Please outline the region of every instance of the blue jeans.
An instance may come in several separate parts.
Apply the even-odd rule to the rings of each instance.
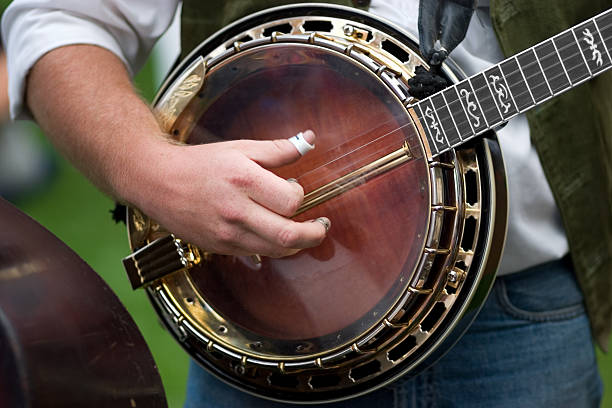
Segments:
[[[361,397],[337,403],[314,405],[328,408],[395,407],[399,408],[444,407],[528,408],[532,407],[559,408],[599,407],[602,394],[602,385],[598,372],[589,327],[581,293],[576,283],[571,265],[566,259],[540,265],[518,273],[498,278],[490,295],[481,312],[471,327],[454,348],[433,366],[414,378],[401,379],[390,385]],[[185,408],[299,407],[304,405],[283,404],[264,400],[236,390],[208,374],[196,364],[191,363]]]

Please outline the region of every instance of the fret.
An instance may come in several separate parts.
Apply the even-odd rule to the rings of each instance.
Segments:
[[[572,87],[567,76],[566,78],[565,70],[557,53],[554,44],[550,39],[536,46],[534,50],[542,68],[548,83],[553,94],[557,94],[567,88]]]
[[[474,135],[475,133],[471,125],[466,111],[460,99],[457,89],[453,86],[446,89],[442,93],[446,101],[458,131],[461,139],[464,140]]]
[[[534,104],[536,104],[536,101],[532,91],[528,84],[527,79],[523,70],[520,66],[517,56],[514,56],[514,60],[516,61],[519,68],[519,70],[527,87],[528,92]]]
[[[518,110],[514,96],[510,90],[509,85],[506,78],[501,71],[501,66],[499,63],[496,68],[499,70],[499,74],[502,79],[503,79],[507,92],[509,95],[513,105],[514,111],[511,116],[513,116],[518,113]],[[504,115],[504,119],[508,118]]]
[[[450,147],[451,145],[445,131],[444,125],[442,123],[440,119],[439,112],[440,107],[439,109],[433,102],[433,98],[429,98],[433,109],[433,113],[436,118],[437,118],[437,123],[441,125],[442,133],[444,137],[443,140],[447,141],[446,142],[447,147]]]
[[[567,71],[564,64],[561,62],[560,62],[564,72],[565,76],[567,79],[570,86],[571,88],[571,80]],[[560,60],[560,56],[559,51],[554,41],[553,42],[551,38],[551,42],[553,45],[556,53],[559,58],[559,62]]]
[[[451,146],[455,145],[461,142],[461,138],[455,126],[449,109],[441,93],[436,93],[431,99],[440,123],[442,126],[442,130],[448,142]]]
[[[544,80],[547,86],[550,93],[550,95],[554,95],[552,88],[545,74],[544,76]],[[541,72],[544,74],[544,70],[540,61],[536,53],[536,60]],[[535,54],[535,48],[532,48],[533,53]]]
[[[588,21],[572,29],[578,40],[578,42],[590,72],[594,75],[608,68],[611,64],[610,58],[596,28],[595,24],[591,21]]]
[[[516,106],[519,111],[523,111],[528,108],[534,105],[535,101],[532,96],[528,87],[524,76],[521,71],[516,58],[510,58],[500,64],[501,70],[505,77],[508,84]]]
[[[517,56],[517,60],[522,71],[535,101],[537,103],[551,96],[551,91],[547,84],[533,49],[528,49]]]
[[[593,19],[601,39],[605,45],[604,49],[605,49],[609,59],[612,60],[611,52],[612,48],[612,12],[608,11],[608,12]]]
[[[437,145],[431,136],[430,131],[427,126],[424,117],[423,113],[419,104],[413,105],[417,118],[419,122],[423,127],[425,131],[425,135],[432,152],[434,154],[439,152]]]
[[[464,80],[455,86],[458,92],[463,107],[468,115],[469,122],[474,131],[474,134],[480,133],[488,127],[477,99],[468,80]]]
[[[501,111],[499,103],[496,97],[496,93],[492,87],[491,86],[490,79],[489,81],[484,73],[482,73],[489,91],[492,96],[493,104],[500,118],[504,117],[503,116]],[[493,119],[492,121],[490,117],[486,119],[490,122],[496,123]],[[494,111],[491,107],[490,111],[494,113]],[[498,80],[499,79],[496,79],[496,84]],[[485,107],[488,107],[488,105],[485,105]],[[487,108],[486,111],[490,110]]]
[[[450,147],[443,134],[439,120],[435,112],[435,110],[429,98],[421,101],[416,105],[419,109],[420,113],[419,119],[424,126],[430,146],[433,146],[437,153],[441,152]]]
[[[559,54],[571,81],[572,85],[579,83],[590,76],[585,62],[582,57],[581,52],[575,40],[572,32],[568,30],[554,37],[553,40],[559,52]]]
[[[446,107],[449,111],[449,114],[454,126],[455,131],[456,130],[458,138],[458,142],[463,141],[463,137],[457,125],[455,117],[455,114],[451,108],[447,99],[444,92],[441,92],[442,97],[444,101]],[[460,101],[456,103],[460,104]],[[455,144],[451,142],[453,145]]]
[[[487,80],[483,73],[476,75],[469,79],[470,83],[471,83],[477,98],[477,100],[483,112],[483,115],[489,127],[492,127],[503,121],[502,117],[498,108],[492,92],[489,87]]]
[[[494,99],[497,105],[499,112],[504,119],[507,119],[515,115],[518,111],[516,104],[510,91],[506,80],[499,67],[500,66],[495,66],[484,72],[490,89],[494,95]]]

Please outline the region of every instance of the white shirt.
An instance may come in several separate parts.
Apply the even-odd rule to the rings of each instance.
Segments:
[[[23,105],[24,84],[28,71],[41,56],[53,49],[67,44],[94,44],[112,51],[124,62],[132,75],[141,68],[155,43],[171,24],[180,0],[108,0],[104,1],[62,0],[15,0],[5,12],[2,22],[2,35],[7,48],[11,110],[12,117],[28,117]],[[538,157],[531,143],[526,118],[522,115],[511,120],[498,134],[507,167],[510,211],[507,241],[499,273],[504,274],[515,272],[537,264],[561,258],[568,252],[568,245],[558,211]],[[503,57],[492,27],[486,2],[474,14],[465,39],[450,55],[469,76],[501,61]],[[418,12],[418,0],[373,0],[370,11],[394,22],[416,36]]]
[[[154,44],[167,29],[172,21],[180,1],[176,0],[26,0],[12,2],[2,17],[2,36],[7,54],[9,77],[9,97],[11,101],[11,115],[18,118],[28,116],[28,112],[24,111],[23,100],[26,75],[37,60],[52,49],[71,44],[94,44],[109,50],[122,59],[131,75],[136,74],[146,61]]]

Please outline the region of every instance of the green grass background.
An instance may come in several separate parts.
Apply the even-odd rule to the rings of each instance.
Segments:
[[[126,231],[123,224],[115,224],[112,220],[109,212],[114,206],[113,201],[98,191],[68,163],[55,153],[41,135],[41,142],[57,159],[57,171],[50,183],[36,193],[15,202],[20,208],[47,228],[68,245],[90,265],[111,287],[123,303],[139,327],[158,365],[170,408],[177,408],[183,405],[187,371],[188,357],[172,338],[161,326],[148,300],[142,291],[132,291],[122,266],[121,259],[129,253]],[[152,63],[148,63],[135,80],[145,99],[151,100],[154,93]],[[612,356],[597,354],[606,391],[612,386]],[[612,407],[612,399],[605,392],[602,407]],[[147,158],[138,156],[138,152],[134,152],[134,160],[145,160]]]

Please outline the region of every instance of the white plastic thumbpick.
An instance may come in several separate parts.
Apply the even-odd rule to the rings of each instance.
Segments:
[[[295,147],[302,156],[304,155],[311,150],[315,149],[315,145],[311,144],[305,140],[305,139],[302,132],[301,132],[296,135],[291,137],[288,139]]]

